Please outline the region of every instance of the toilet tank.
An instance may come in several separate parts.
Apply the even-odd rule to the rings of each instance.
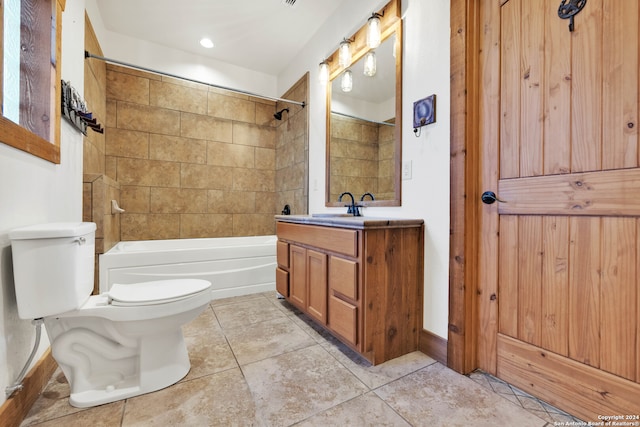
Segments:
[[[77,222],[73,223],[53,223],[29,226],[9,231],[12,251],[15,290],[19,317],[23,319],[31,319],[59,314],[79,308],[87,301],[93,289],[94,275],[95,241],[96,224],[89,222]]]

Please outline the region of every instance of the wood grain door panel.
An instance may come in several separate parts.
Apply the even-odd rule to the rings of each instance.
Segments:
[[[639,34],[640,8],[637,1],[617,0],[590,0],[575,18],[575,31],[569,32],[568,22],[557,17],[558,1],[546,0],[483,1],[482,9],[482,51],[480,80],[487,85],[481,91],[483,169],[480,173],[484,190],[494,190],[502,202],[482,206],[480,258],[478,363],[481,367],[587,420],[597,421],[597,414],[620,411],[625,414],[640,413],[640,401],[617,395],[622,389],[640,396],[640,169],[638,128],[639,88]],[[580,395],[579,403],[569,402],[572,395]]]

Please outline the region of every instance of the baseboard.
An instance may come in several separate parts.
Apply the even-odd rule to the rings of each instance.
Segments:
[[[432,358],[446,366],[447,366],[447,340],[436,335],[428,331],[423,329],[419,335],[418,349]]]
[[[15,392],[10,398],[6,400],[0,409],[0,425],[8,427],[18,427],[24,419],[46,385],[57,367],[57,364],[51,355],[51,351],[49,348],[23,380],[23,389]]]

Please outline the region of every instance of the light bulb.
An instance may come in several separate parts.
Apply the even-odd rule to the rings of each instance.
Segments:
[[[353,78],[351,70],[346,70],[343,74],[341,80],[341,88],[343,92],[349,92],[352,90],[353,86]]]
[[[372,49],[377,48],[381,43],[381,35],[380,20],[376,13],[368,19],[367,28],[367,46]]]
[[[352,57],[350,47],[350,42],[346,39],[341,42],[339,49],[339,65],[344,68],[350,66]]]
[[[376,73],[376,56],[374,52],[370,51],[365,55],[364,60],[364,75],[371,77],[375,75]]]
[[[319,80],[322,85],[326,85],[328,83],[329,77],[329,67],[327,62],[323,61],[319,66]]]

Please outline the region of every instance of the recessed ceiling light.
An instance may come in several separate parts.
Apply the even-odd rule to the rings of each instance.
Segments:
[[[200,43],[203,47],[208,48],[213,48],[214,46],[214,44],[211,39],[205,37],[200,40]]]

